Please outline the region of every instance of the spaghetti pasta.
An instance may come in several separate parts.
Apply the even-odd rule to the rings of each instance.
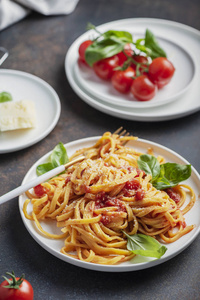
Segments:
[[[61,253],[83,261],[100,264],[117,264],[131,259],[136,255],[127,249],[127,239],[123,231],[130,235],[141,233],[155,238],[165,243],[170,243],[175,241],[192,230],[194,225],[187,226],[183,215],[191,209],[195,202],[195,194],[190,186],[181,184],[168,191],[158,190],[151,184],[151,176],[138,168],[137,161],[141,153],[132,148],[123,145],[124,141],[136,140],[135,136],[121,137],[106,131],[94,146],[76,151],[70,160],[83,154],[86,159],[69,167],[64,174],[59,175],[40,185],[40,193],[37,188],[27,192],[28,199],[25,201],[23,209],[26,218],[35,221],[40,231],[50,238],[65,238]],[[41,228],[40,220],[55,220],[57,227],[61,228],[62,234],[58,235],[48,233]],[[32,206],[32,213],[28,215],[27,206],[31,200]],[[164,158],[160,156],[156,157],[162,165]],[[186,205],[186,194],[189,194],[190,201]],[[153,154],[152,149],[148,149],[149,153]]]

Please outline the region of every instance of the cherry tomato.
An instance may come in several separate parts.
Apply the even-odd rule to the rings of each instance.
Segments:
[[[119,59],[117,55],[114,55],[114,56],[107,58],[101,60],[94,63],[93,68],[95,72],[101,79],[108,80],[113,76],[116,71],[114,70],[118,65],[119,67]]]
[[[169,189],[165,189],[165,191],[169,196],[169,197],[175,201],[177,205],[180,201],[181,199],[181,198],[180,194],[177,192],[172,188],[167,188]]]
[[[133,55],[133,57],[132,57],[134,61],[138,62],[136,63],[140,63],[146,65],[147,65],[148,61],[147,57],[140,55]]]
[[[134,51],[132,49],[130,44],[126,44],[124,48],[124,51],[121,52],[117,54],[117,55],[119,59],[119,64],[120,66],[124,64],[124,63],[127,59],[127,56],[131,56],[130,57],[134,54]]]
[[[91,40],[87,40],[82,43],[81,44],[79,47],[79,57],[82,62],[86,63],[85,58],[85,52],[88,47],[93,43]]]
[[[148,67],[148,61],[147,57],[140,55],[133,55],[132,59],[133,57],[133,59],[136,63],[140,63],[142,65],[139,67],[139,71],[142,73],[146,72],[143,70]],[[134,64],[134,62],[130,65],[135,69],[136,69],[137,64]]]
[[[157,89],[156,85],[151,82],[149,78],[145,75],[140,75],[142,76],[139,76],[135,79],[134,80],[131,86],[131,92],[134,96],[137,99],[141,101],[147,101],[151,99],[155,96]]]
[[[0,285],[0,300],[33,300],[34,293],[31,285],[25,278],[24,280],[23,274],[19,279],[18,277],[16,278],[14,274],[14,272],[10,273],[5,273],[12,277],[8,280],[11,280],[11,282],[6,281],[9,279],[4,280]],[[5,287],[5,286],[10,286],[6,288]]]
[[[121,70],[116,71],[114,75],[112,76],[111,80],[113,87],[117,90],[122,93],[127,93],[130,91],[131,85],[133,82],[133,78],[135,75],[135,71],[132,67],[128,67],[127,69],[123,71]]]
[[[40,184],[34,187],[34,191],[37,197],[42,197],[45,193],[45,188]]]
[[[158,88],[161,88],[170,82],[171,78],[172,78],[175,71],[175,69],[172,63],[166,58],[162,57],[158,57],[153,60],[149,67],[149,76],[150,80],[158,86]]]
[[[138,189],[136,192],[135,197],[136,201],[139,201],[143,199],[145,195],[145,191],[141,188],[142,189]]]

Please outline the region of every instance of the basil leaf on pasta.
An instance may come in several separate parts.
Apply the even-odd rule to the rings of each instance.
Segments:
[[[43,164],[42,164],[38,166],[37,165],[36,172],[38,176],[39,176],[53,169],[54,168],[51,162]]]
[[[166,248],[165,246],[160,244],[157,240],[149,236],[143,234],[139,234],[129,235],[123,231],[123,232],[127,237],[128,240],[127,245],[127,249],[133,253],[139,255],[143,256],[159,258],[163,256],[167,250],[167,246]]]
[[[51,156],[51,162],[54,168],[55,167],[56,167],[64,164],[68,162],[69,160],[67,154],[67,152],[63,144],[60,142],[53,150]]]
[[[50,161],[47,163],[42,164],[38,166],[37,165],[36,172],[38,176],[39,176],[61,165],[65,164],[69,161],[68,157],[67,152],[63,144],[61,142],[57,145],[56,145],[52,152],[50,156]]]
[[[154,156],[146,154],[142,154],[144,155],[140,155],[137,161],[138,165],[139,168],[152,176],[152,181],[153,181],[159,176],[160,172],[160,165],[158,161]]]
[[[165,189],[176,186],[179,183],[187,179],[191,176],[191,165],[182,165],[174,163],[165,163],[160,166],[160,175],[153,184],[154,186],[155,187],[160,190]]]
[[[187,179],[191,176],[191,165],[182,165],[174,163],[168,163],[162,164],[160,165],[158,161],[154,156],[146,154],[142,155],[141,154],[137,161],[138,165],[139,168],[152,176],[151,182],[154,187],[159,190],[163,190],[175,186],[181,182]]]

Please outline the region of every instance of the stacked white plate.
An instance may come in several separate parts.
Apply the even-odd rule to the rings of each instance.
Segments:
[[[112,29],[129,31],[133,36],[134,40],[143,37],[147,28],[153,32],[162,48],[166,51],[168,59],[172,62],[176,69],[175,73],[170,83],[162,89],[158,91],[156,96],[149,101],[142,102],[137,100],[130,94],[122,94],[116,91],[112,86],[110,82],[102,80],[96,76],[93,69],[78,62],[78,48],[83,41],[90,39],[95,35],[93,30],[88,31],[78,38],[71,46],[66,54],[65,65],[65,69],[68,80],[71,86],[81,99],[93,107],[101,111],[110,115],[129,120],[146,121],[158,121],[174,119],[185,116],[200,110],[200,91],[199,87],[200,69],[200,58],[199,54],[200,38],[200,32],[194,28],[175,22],[158,19],[141,18],[137,19],[125,19],[107,23],[97,27],[100,32],[104,32]]]

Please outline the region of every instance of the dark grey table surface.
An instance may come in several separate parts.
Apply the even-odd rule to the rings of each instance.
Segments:
[[[156,142],[168,147],[177,152],[186,159],[200,172],[199,146],[200,126],[200,111],[177,120],[157,122],[141,122],[125,120],[109,116],[92,108],[80,99],[74,92],[67,81],[64,69],[64,61],[67,50],[75,39],[85,32],[87,21],[99,25],[113,20],[142,17],[166,19],[186,24],[200,30],[200,0],[167,0],[126,0],[122,1],[116,0],[104,1],[80,0],[74,12],[67,16],[59,16],[45,17],[37,13],[33,13],[25,19],[0,32],[0,45],[10,50],[10,55],[1,68],[20,70],[33,74],[45,80],[55,89],[59,96],[62,108],[60,119],[54,130],[44,139],[31,147],[15,152],[0,155],[0,191],[1,195],[20,185],[25,175],[34,162],[50,150],[60,141],[64,143],[81,138],[100,135],[106,131],[113,131],[122,125],[133,135]],[[50,254],[37,244],[27,231],[21,219],[18,207],[18,199],[16,198],[0,206],[0,276],[13,269],[18,276],[24,271],[27,279],[33,284],[36,300],[57,299],[177,299],[200,299],[200,236],[184,251],[169,261],[149,269],[125,273],[107,273],[88,270],[71,265],[60,260]]]

